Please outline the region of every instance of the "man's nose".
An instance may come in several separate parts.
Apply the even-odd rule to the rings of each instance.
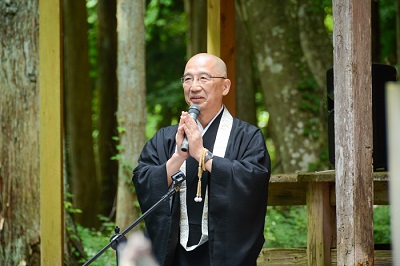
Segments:
[[[192,86],[194,86],[196,82],[199,83],[200,83],[200,78],[196,77],[194,77],[193,80]]]
[[[190,89],[193,91],[194,90],[200,90],[201,88],[201,84],[199,79],[195,78],[193,81],[193,82]]]

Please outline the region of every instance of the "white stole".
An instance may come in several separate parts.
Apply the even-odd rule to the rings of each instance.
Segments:
[[[189,225],[187,208],[186,199],[186,179],[181,185],[179,192],[180,194],[180,203],[181,207],[180,218],[180,244],[188,251],[193,250],[204,243],[208,240],[208,185],[206,189],[202,218],[202,235],[200,240],[198,244],[193,246],[188,247],[187,244],[189,237]],[[217,133],[216,138],[213,149],[213,155],[220,157],[224,157],[226,151],[227,145],[232,127],[233,122],[233,118],[229,112],[225,107],[223,112]],[[186,160],[181,166],[180,170],[186,175]],[[194,199],[196,195],[193,195],[193,201]]]

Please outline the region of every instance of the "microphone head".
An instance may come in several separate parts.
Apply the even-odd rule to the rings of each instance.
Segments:
[[[196,120],[198,115],[200,114],[200,106],[199,106],[196,104],[192,104],[189,109],[188,112],[193,118],[194,119]]]

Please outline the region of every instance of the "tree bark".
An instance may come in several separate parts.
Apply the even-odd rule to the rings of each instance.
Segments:
[[[38,82],[39,58],[39,14],[39,3],[35,0],[26,0],[22,1],[1,1],[0,6],[0,91],[1,95],[0,100],[0,265],[40,265],[40,236],[39,211],[40,206],[39,144],[39,86]]]
[[[187,35],[188,39],[187,46],[187,57],[188,59],[194,55],[201,52],[207,52],[207,1],[201,0],[185,0],[184,3],[185,12],[187,17],[188,25]]]
[[[89,74],[88,41],[87,34],[88,30],[86,6],[84,1],[63,1],[64,13],[64,84],[67,143],[72,181],[72,192],[74,195],[74,207],[82,210],[82,214],[77,214],[75,217],[77,222],[82,225],[88,227],[96,226],[99,222],[97,217],[98,211],[98,200],[99,188],[97,178],[93,147],[92,128],[92,93]]]
[[[116,224],[120,227],[124,229],[136,219],[138,215],[135,207],[137,200],[132,188],[132,170],[137,164],[138,159],[145,142],[146,101],[145,90],[145,37],[144,14],[144,1],[138,1],[122,0],[117,2],[118,64],[117,72],[118,84],[118,123],[120,130],[120,155],[118,181],[117,210]]]
[[[243,20],[249,30],[263,92],[265,107],[270,114],[269,127],[269,132],[276,146],[277,155],[280,159],[277,171],[286,172],[307,171],[314,167],[326,168],[327,160],[321,162],[320,151],[327,149],[326,116],[326,111],[321,108],[326,100],[325,86],[320,85],[328,67],[332,65],[332,46],[327,44],[318,48],[316,55],[311,54],[312,41],[316,38],[329,38],[324,30],[323,20],[315,20],[319,23],[309,21],[317,12],[324,12],[322,8],[310,7],[311,1],[300,4],[294,1],[273,2],[269,1],[236,1]],[[321,67],[311,70],[309,66],[317,64]],[[267,16],[260,10],[269,10]],[[306,16],[302,14],[306,11],[312,15]]]
[[[98,56],[98,66],[97,89],[99,93],[99,107],[98,128],[99,132],[98,139],[99,175],[101,182],[101,201],[100,210],[103,215],[113,215],[117,189],[118,169],[118,161],[110,159],[117,154],[116,143],[112,138],[118,136],[116,114],[117,110],[118,96],[116,71],[117,55],[116,14],[116,0],[99,0],[97,4],[98,24],[98,34],[97,38]]]
[[[236,45],[236,83],[236,116],[240,119],[257,126],[256,105],[256,80],[258,79],[253,76],[253,54],[249,34],[243,22],[240,18],[240,14],[237,14],[235,27]]]

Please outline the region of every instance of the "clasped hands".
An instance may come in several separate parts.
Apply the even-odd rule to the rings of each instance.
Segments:
[[[177,132],[176,136],[177,152],[180,157],[186,159],[189,154],[198,161],[200,160],[200,157],[204,148],[203,145],[203,140],[198,126],[195,120],[184,110],[181,115]],[[180,148],[183,141],[185,134],[189,144],[188,152],[183,152]]]

